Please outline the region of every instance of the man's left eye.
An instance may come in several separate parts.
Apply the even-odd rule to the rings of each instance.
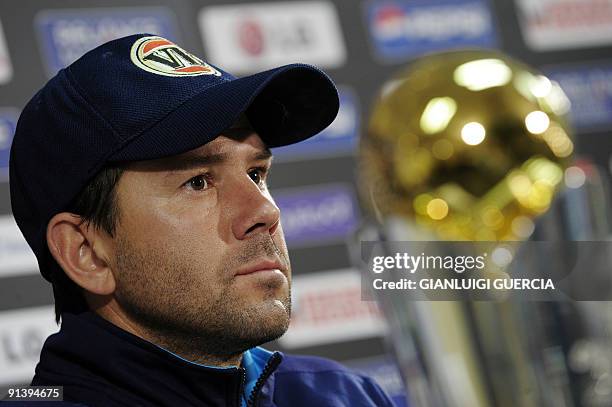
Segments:
[[[258,185],[262,184],[264,181],[265,170],[261,168],[257,168],[250,170],[248,173],[249,176],[253,181],[255,183]]]

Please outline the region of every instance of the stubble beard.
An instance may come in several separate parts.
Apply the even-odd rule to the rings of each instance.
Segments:
[[[114,296],[124,312],[144,330],[151,342],[193,361],[203,360],[228,359],[253,347],[278,338],[284,334],[288,328],[291,312],[290,283],[285,297],[276,299],[278,284],[271,281],[256,281],[257,289],[265,293],[264,301],[246,304],[235,290],[233,270],[254,257],[264,256],[277,256],[289,266],[288,256],[276,246],[271,238],[253,240],[238,254],[222,263],[226,270],[201,270],[201,266],[184,261],[180,253],[174,253],[170,250],[159,250],[148,248],[144,251],[135,249],[129,242],[118,237],[117,241],[116,270],[117,288]],[[212,286],[211,281],[219,282],[221,288]]]

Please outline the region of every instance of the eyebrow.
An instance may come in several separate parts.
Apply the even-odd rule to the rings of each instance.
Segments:
[[[230,156],[226,153],[214,153],[210,154],[191,154],[182,156],[179,158],[174,158],[163,164],[164,170],[169,172],[170,174],[182,171],[185,171],[193,169],[222,163],[228,161]],[[268,147],[264,149],[259,151],[250,157],[250,160],[258,161],[272,159],[272,154]]]

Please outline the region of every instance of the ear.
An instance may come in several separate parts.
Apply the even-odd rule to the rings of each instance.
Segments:
[[[104,232],[86,223],[82,223],[80,216],[65,211],[54,216],[48,223],[46,238],[49,249],[54,258],[64,271],[68,277],[78,285],[89,292],[100,295],[108,295],[113,293],[116,286],[114,276],[108,261],[111,247],[111,237]]]

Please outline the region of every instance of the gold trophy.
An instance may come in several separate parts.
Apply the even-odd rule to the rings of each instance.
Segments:
[[[558,85],[532,69],[501,54],[490,51],[459,51],[433,55],[421,59],[386,85],[375,105],[366,134],[361,143],[360,172],[364,204],[378,217],[401,216],[441,240],[525,240],[533,231],[533,219],[548,209],[559,186],[573,150],[565,116],[569,109],[569,101]]]
[[[367,130],[360,143],[359,170],[360,199],[373,226],[360,231],[359,240],[383,237],[388,240],[522,242],[533,236],[538,218],[548,213],[564,183],[565,172],[571,165],[574,146],[567,120],[570,102],[558,84],[535,70],[499,52],[486,50],[466,50],[427,55],[417,60],[385,84],[374,104]],[[393,346],[406,382],[411,405],[460,407],[517,406],[568,406],[581,405],[569,389],[566,353],[538,349],[541,360],[535,361],[529,331],[536,332],[522,316],[530,313],[548,316],[537,303],[433,301],[412,301],[401,297],[385,298],[384,294],[377,297],[390,323]]]

